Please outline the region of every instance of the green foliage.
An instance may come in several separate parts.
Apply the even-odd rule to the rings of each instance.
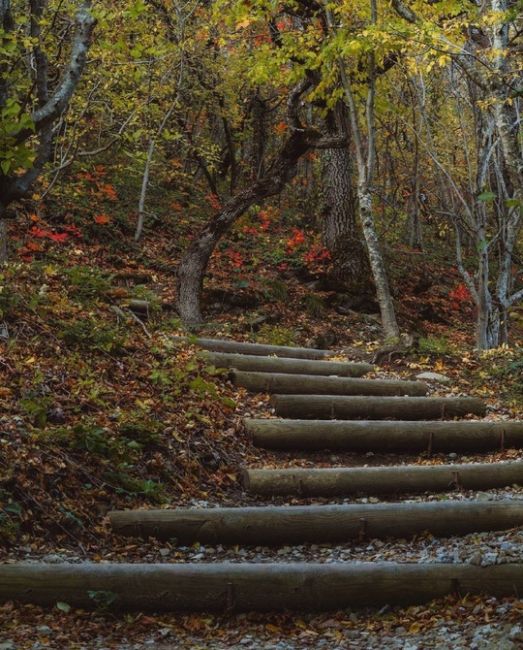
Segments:
[[[314,294],[307,294],[302,300],[303,305],[305,309],[310,316],[314,318],[318,318],[324,315],[326,307],[324,302],[322,298]]]
[[[290,346],[295,345],[295,338],[296,334],[293,329],[282,326],[278,326],[267,324],[263,324],[259,330],[256,339],[258,342],[273,345],[286,345]]]
[[[141,496],[153,503],[159,504],[165,501],[165,495],[164,486],[160,483],[153,480],[137,478],[133,477],[123,469],[116,471],[111,471],[106,473],[106,478],[112,485],[116,486],[116,491],[123,494],[127,494],[135,496]]]
[[[24,143],[18,143],[16,137],[20,132],[28,130],[34,130],[34,125],[29,115],[23,112],[22,106],[14,98],[9,98],[0,110],[0,169],[3,174],[7,175],[21,168],[26,169],[30,168],[34,159],[34,152]],[[0,46],[0,57],[2,53],[2,49]]]
[[[87,350],[95,350],[119,354],[124,352],[125,338],[121,329],[116,326],[111,326],[97,320],[93,317],[88,317],[84,319],[72,322],[62,321],[59,324],[59,328],[56,334],[68,345],[75,348]]]
[[[490,361],[489,366],[489,371],[492,376],[502,380],[508,391],[518,402],[523,402],[523,358],[514,357],[516,358],[502,358],[496,361]]]
[[[78,424],[68,431],[63,429],[61,430],[67,442],[67,445],[72,449],[86,451],[96,455],[108,458],[112,458],[121,455],[121,448],[119,443],[111,432],[104,428],[87,424]]]
[[[147,414],[142,411],[132,411],[123,416],[120,422],[115,425],[114,430],[102,427],[88,420],[70,427],[60,427],[49,430],[41,434],[45,438],[53,441],[71,450],[90,452],[105,459],[127,461],[138,459],[138,452],[161,443],[162,423],[154,420]]]
[[[90,590],[87,592],[90,599],[95,603],[97,610],[102,612],[106,611],[112,607],[116,603],[118,599],[118,595],[116,593],[106,590]]]
[[[80,301],[88,301],[102,297],[111,287],[111,282],[109,277],[98,269],[86,266],[74,266],[64,271],[69,284],[68,289],[70,295]]]
[[[0,543],[5,544],[10,544],[15,542],[18,536],[20,525],[20,516],[22,513],[22,507],[18,502],[13,500],[11,494],[6,490],[0,488]]]
[[[437,337],[430,336],[432,337],[421,338],[419,339],[418,346],[419,352],[423,354],[438,354],[443,355],[451,353],[453,351],[453,347],[449,340],[445,336]]]
[[[142,411],[129,413],[125,417],[119,424],[118,430],[123,437],[130,440],[129,445],[139,446],[141,448],[155,445],[160,442],[160,437],[163,427],[160,422],[152,420],[149,415],[144,415]]]
[[[264,295],[268,300],[272,300],[278,302],[283,302],[287,300],[289,295],[288,290],[287,283],[278,279],[274,279],[265,283]]]
[[[53,402],[52,398],[49,396],[42,396],[34,393],[23,398],[19,402],[20,408],[32,421],[35,426],[42,429],[47,423],[48,412]]]
[[[208,380],[201,376],[200,370],[210,375],[222,375],[225,371],[222,369],[216,369],[214,366],[206,365],[202,369],[195,359],[190,359],[183,364],[175,363],[170,357],[160,362],[155,362],[152,370],[149,376],[150,380],[162,391],[166,403],[171,402],[172,398],[183,394],[189,391],[200,397],[208,397],[206,396],[218,397],[218,393],[214,382]]]
[[[144,285],[136,285],[132,290],[132,297],[136,299],[147,301],[149,304],[149,311],[153,313],[161,311],[161,299],[150,289]]]
[[[0,511],[0,544],[11,544],[15,542],[17,538],[19,533],[20,525],[18,521],[12,517],[7,514],[6,512]]]
[[[0,274],[0,320],[7,320],[13,316],[17,308],[21,304],[21,299],[7,282],[7,280],[4,275]]]
[[[200,376],[197,376],[189,381],[188,387],[199,396],[216,396],[217,392],[216,385],[212,382],[207,381]]]
[[[492,202],[496,199],[497,195],[496,193],[490,191],[487,191],[483,192],[477,197],[480,202],[488,203]]]

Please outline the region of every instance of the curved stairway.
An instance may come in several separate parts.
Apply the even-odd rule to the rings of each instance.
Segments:
[[[486,593],[497,596],[523,594],[523,563],[480,566],[465,564],[370,562],[306,563],[262,563],[225,562],[204,564],[19,564],[0,567],[0,599],[52,605],[58,600],[80,607],[93,606],[89,592],[104,591],[115,595],[114,606],[123,609],[146,610],[237,610],[322,609],[419,603],[452,593]],[[272,393],[276,419],[246,419],[245,426],[254,446],[284,452],[352,451],[362,455],[363,466],[368,452],[392,453],[478,451],[523,447],[523,422],[499,422],[457,419],[468,415],[485,416],[484,402],[468,397],[427,397],[428,387],[421,382],[363,378],[374,368],[370,364],[329,361],[330,351],[198,339],[209,362],[218,367],[229,368],[232,381],[250,391]],[[337,504],[121,511],[109,513],[112,527],[117,534],[175,540],[180,544],[268,545],[341,542],[392,537],[407,538],[427,532],[435,536],[464,535],[473,532],[504,530],[523,525],[523,500],[445,499],[436,501]],[[381,494],[389,497],[418,492],[445,492],[455,487],[477,491],[523,483],[523,462],[277,469],[243,468],[243,487],[251,494],[263,497],[309,497],[332,498]]]

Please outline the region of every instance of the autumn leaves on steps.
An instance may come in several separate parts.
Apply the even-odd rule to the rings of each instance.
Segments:
[[[523,564],[480,567],[462,564],[331,563],[273,563],[267,564],[236,563],[139,565],[113,564],[59,565],[14,565],[0,568],[0,600],[15,599],[47,605],[60,601],[83,607],[89,606],[88,592],[102,591],[114,594],[114,608],[141,610],[211,610],[330,609],[371,605],[419,603],[451,593],[487,593],[498,596],[523,592]],[[450,421],[443,418],[485,414],[485,405],[477,399],[425,397],[428,387],[419,382],[360,379],[373,368],[367,364],[327,361],[330,352],[199,339],[209,361],[219,367],[230,368],[232,381],[252,391],[275,392],[274,405],[279,419],[248,419],[244,424],[255,446],[276,450],[338,450],[391,453],[458,450],[477,451],[523,446],[523,422]],[[475,500],[453,500],[388,503],[208,508],[112,512],[109,518],[116,534],[173,539],[180,543],[277,545],[316,542],[336,543],[383,537],[407,537],[428,531],[437,536],[462,535],[470,532],[500,530],[523,525],[523,501],[508,499],[495,501]],[[523,483],[523,462],[314,469],[245,469],[244,488],[251,493],[262,496],[325,497],[446,491],[454,488],[485,489]]]

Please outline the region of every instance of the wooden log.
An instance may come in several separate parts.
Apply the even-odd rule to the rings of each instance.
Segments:
[[[288,395],[345,395],[397,396],[401,395],[418,396],[426,395],[428,388],[423,382],[394,380],[365,379],[294,374],[255,372],[246,372],[233,369],[230,374],[232,380],[235,385],[243,387],[252,392],[277,393]]]
[[[273,355],[279,357],[301,359],[319,360],[327,358],[336,354],[336,351],[299,347],[269,345],[220,339],[200,338],[172,337],[176,340],[185,341],[193,343],[204,349],[217,352],[234,353],[263,356],[269,356]]]
[[[315,451],[328,449],[356,452],[456,452],[484,451],[509,448],[523,448],[523,422],[515,421],[501,421],[495,422],[475,421],[352,421],[263,419],[245,419],[244,424],[256,447],[278,450],[296,450]]]
[[[434,465],[428,466],[410,465],[375,467],[308,469],[295,468],[291,469],[248,469],[243,472],[243,483],[246,490],[253,494],[267,496],[293,496],[318,497],[343,496],[357,493],[390,495],[402,492],[447,491],[455,489],[480,490],[505,487],[515,484],[523,485],[523,461],[501,463],[481,463]]]
[[[264,545],[341,542],[353,539],[370,538],[407,537],[427,531],[438,536],[462,535],[473,532],[503,530],[523,524],[523,501],[460,501],[335,505],[246,507],[228,508],[205,508],[115,511],[108,513],[114,533],[121,535],[146,538],[153,537],[163,540],[175,539],[183,545],[199,542],[203,544],[243,544]]]
[[[110,563],[53,564],[33,563],[5,564],[0,567],[0,603],[13,601],[51,607],[62,601],[75,608],[92,609],[105,605],[109,610],[157,612],[174,611],[213,611],[229,613],[239,611],[324,611],[351,608],[420,604],[449,595],[479,594],[500,597],[523,593],[523,564],[503,564],[484,567],[467,564],[428,563],[424,564],[383,562],[379,563],[295,563],[124,564]]]
[[[367,363],[356,363],[287,358],[281,357],[265,357],[253,355],[211,352],[207,351],[202,356],[217,368],[234,368],[238,370],[254,371],[258,372],[329,376],[334,375],[341,377],[360,377],[374,370],[374,366]]]
[[[132,299],[128,301],[128,307],[133,311],[143,314],[148,314],[151,310],[151,305],[150,301],[146,300],[138,299]]]
[[[454,398],[434,397],[413,397],[387,396],[383,397],[367,396],[347,396],[282,394],[273,396],[273,403],[276,415],[288,418],[313,419],[369,419],[374,420],[387,419],[420,420],[460,417],[469,414],[484,416],[486,412],[486,407],[483,401],[477,398],[465,397]]]

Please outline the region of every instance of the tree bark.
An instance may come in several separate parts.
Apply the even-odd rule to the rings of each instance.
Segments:
[[[523,501],[462,501],[399,503],[382,503],[366,505],[284,506],[159,510],[112,511],[108,514],[114,534],[163,540],[176,539],[179,544],[243,544],[266,545],[345,542],[352,539],[368,539],[394,537],[408,537],[426,532],[439,536],[463,535],[474,532],[502,530],[523,525]]]
[[[256,182],[252,187],[240,193],[227,202],[223,210],[213,218],[196,238],[185,253],[180,262],[177,275],[177,305],[180,316],[186,325],[197,325],[203,323],[203,318],[200,307],[204,276],[211,256],[220,238],[245,211],[252,205],[271,195],[268,189],[264,191]]]
[[[294,374],[251,372],[242,371],[233,369],[230,374],[232,380],[235,385],[243,387],[252,392],[278,393],[288,395],[366,395],[383,396],[398,395],[421,396],[426,395],[428,388],[423,382],[413,381],[366,379]]]
[[[327,361],[304,360],[257,356],[244,354],[232,354],[212,352],[202,353],[203,358],[216,367],[221,368],[232,368],[240,370],[270,373],[278,373],[299,374],[319,376],[360,377],[374,370],[374,366],[366,363],[358,363]]]
[[[301,450],[305,451],[338,450],[362,453],[370,451],[381,453],[424,452],[475,452],[523,447],[523,422],[446,421],[338,421],[316,420],[252,419],[244,419],[244,425],[255,446],[278,450]]]
[[[391,495],[403,492],[443,492],[455,489],[464,490],[483,490],[510,486],[514,484],[523,485],[523,462],[483,463],[445,465],[403,465],[391,467],[371,467],[315,469],[246,469],[243,474],[243,484],[248,493],[265,496],[286,496],[319,497],[344,496],[358,493]]]
[[[418,397],[388,397],[350,396],[352,397],[313,395],[274,395],[273,400],[275,411],[278,416],[289,418],[316,419],[384,419],[388,418],[418,420],[460,417],[469,414],[484,416],[487,408],[481,399],[467,397],[459,398]]]
[[[364,183],[359,189],[358,194],[360,215],[374,281],[376,288],[376,293],[380,310],[383,329],[386,338],[392,341],[399,340],[400,334],[396,319],[394,305],[389,284],[388,276],[375,227],[372,206],[372,196]]]
[[[357,199],[353,184],[353,169],[352,158],[348,145],[346,148],[328,149],[323,153],[323,237],[326,248],[330,251],[334,272],[334,280],[347,287],[348,291],[361,291],[368,287],[370,271],[368,256],[361,238],[357,217]],[[344,104],[340,101],[333,110],[329,111],[326,118],[326,129],[329,134],[347,137],[350,130]]]
[[[505,564],[482,567],[469,564],[399,564],[390,562],[321,564],[298,562],[294,563],[248,564],[229,563],[187,564],[141,564],[111,563],[53,564],[33,563],[5,564],[0,567],[0,602],[18,601],[52,608],[59,602],[65,602],[73,607],[85,609],[99,608],[105,596],[109,610],[158,612],[177,611],[213,611],[229,613],[237,611],[321,611],[389,605],[420,604],[449,595],[486,594],[496,597],[510,596],[523,592],[523,564]]]

